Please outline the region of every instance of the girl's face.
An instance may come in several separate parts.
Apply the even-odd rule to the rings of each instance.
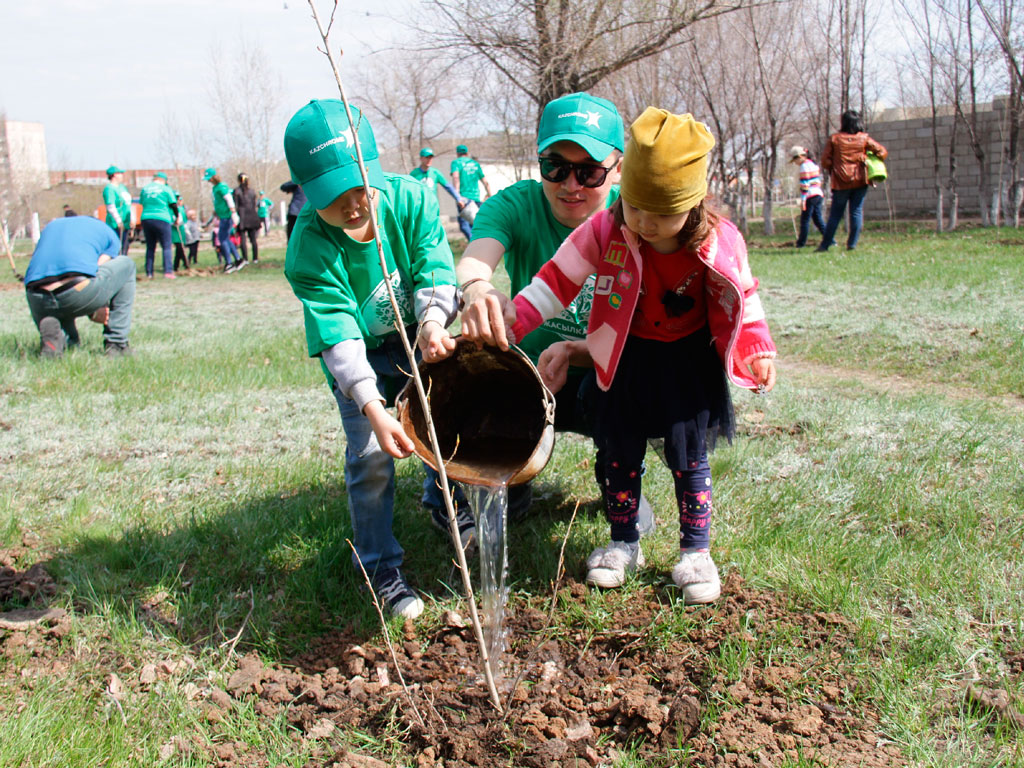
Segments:
[[[628,229],[650,244],[654,250],[660,253],[671,253],[679,249],[678,235],[688,219],[690,209],[680,214],[666,215],[652,213],[633,207],[622,198],[623,218]]]
[[[350,189],[338,197],[324,209],[317,209],[317,212],[326,223],[344,230],[354,239],[362,240],[371,226],[370,217],[370,197],[366,193],[366,189],[360,186]]]

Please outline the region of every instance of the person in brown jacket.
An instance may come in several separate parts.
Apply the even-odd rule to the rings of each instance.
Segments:
[[[867,173],[865,164],[866,152],[870,151],[884,160],[888,154],[886,148],[873,139],[863,130],[860,113],[854,109],[842,113],[840,131],[830,136],[821,157],[821,167],[830,173],[831,187],[831,201],[829,215],[822,241],[815,252],[826,252],[834,242],[834,235],[843,218],[848,202],[850,207],[850,221],[847,242],[847,250],[854,250],[858,241],[863,221],[863,202],[868,189]]]

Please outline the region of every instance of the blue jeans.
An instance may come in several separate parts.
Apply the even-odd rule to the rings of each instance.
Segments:
[[[825,223],[822,214],[823,197],[819,195],[807,198],[804,209],[801,212],[799,234],[796,243],[796,247],[803,247],[806,243],[808,236],[810,223],[812,220],[820,233],[824,234],[825,230]]]
[[[130,329],[132,309],[136,291],[136,264],[129,256],[119,256],[97,267],[97,274],[87,282],[56,294],[26,289],[26,297],[33,320],[37,326],[43,318],[52,316],[59,320],[69,346],[75,346],[80,342],[75,317],[88,316],[105,306],[110,308],[109,318],[103,330],[104,341],[111,344],[127,344]]]
[[[332,392],[337,402],[347,440],[344,471],[355,550],[352,559],[353,565],[359,573],[359,560],[371,577],[377,570],[401,566],[404,553],[393,532],[394,484],[394,459],[381,449],[369,421],[354,402],[339,391],[336,381],[332,383]],[[379,348],[367,350],[367,359],[377,375],[377,387],[382,394],[397,393],[409,378],[404,372],[409,365],[400,339],[397,334],[390,334]],[[427,467],[421,501],[425,506],[441,508],[444,504],[437,472]],[[452,484],[457,506],[467,502],[460,487]]]
[[[863,225],[863,204],[868,188],[866,184],[865,186],[848,190],[832,190],[832,200],[827,223],[820,248],[825,249],[834,244],[834,236],[843,217],[848,202],[850,207],[850,223],[846,249],[853,249],[856,245]]]
[[[230,233],[233,225],[230,217],[219,219],[218,236],[222,256],[223,255],[226,266],[239,261],[239,256],[236,248],[230,237]]]
[[[170,222],[154,219],[142,219],[142,226],[146,244],[145,267],[147,276],[153,276],[154,272],[155,249],[158,241],[160,242],[163,254],[163,273],[167,274],[173,272],[171,251],[172,247],[172,228]]]

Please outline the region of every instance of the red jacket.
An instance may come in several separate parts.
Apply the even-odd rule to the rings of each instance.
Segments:
[[[863,187],[868,185],[865,163],[867,151],[871,151],[884,161],[888,154],[886,148],[874,140],[865,132],[853,134],[838,132],[829,137],[821,158],[821,167],[830,172],[831,190],[845,190]]]
[[[625,343],[640,294],[643,263],[636,236],[624,226],[616,227],[611,210],[602,210],[574,230],[551,259],[541,269],[530,284],[514,298],[518,318],[510,330],[519,340],[543,322],[561,312],[574,298],[590,274],[597,274],[594,297],[588,325],[587,346],[595,364],[598,384],[604,391],[610,387]],[[755,390],[758,384],[746,367],[754,358],[775,358],[776,352],[756,290],[758,281],[750,273],[745,244],[734,224],[723,219],[698,251],[698,256],[708,269],[706,281],[708,324],[720,358],[731,381],[739,386]]]

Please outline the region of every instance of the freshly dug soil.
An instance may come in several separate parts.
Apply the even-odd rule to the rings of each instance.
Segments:
[[[295,739],[322,739],[308,767],[383,768],[390,764],[380,758],[330,747],[345,730],[357,729],[390,744],[399,739],[416,768],[609,766],[619,752],[630,750],[648,766],[776,766],[802,758],[805,765],[874,767],[906,765],[895,746],[880,739],[877,717],[860,690],[851,659],[856,657],[847,621],[837,614],[792,611],[781,594],[751,588],[734,574],[725,580],[723,596],[714,606],[699,608],[672,607],[669,594],[650,586],[600,632],[581,625],[551,630],[546,597],[509,606],[509,649],[503,657],[501,684],[507,710],[502,718],[490,704],[469,622],[450,611],[437,624],[407,623],[402,636],[392,638],[398,671],[379,632],[370,642],[349,631],[320,637],[301,655],[284,663],[265,664],[253,653],[240,658],[222,688],[209,683],[204,675],[186,685],[201,717],[215,725],[242,702],[253,704],[261,718],[284,718],[295,727]],[[69,631],[65,613],[44,606],[55,585],[41,566],[18,570],[16,551],[0,552],[0,602],[21,604],[0,614],[0,659],[20,658],[19,664],[0,663],[0,685],[31,689],[33,678],[59,673],[71,664],[60,641]],[[138,668],[95,648],[99,673],[108,674],[108,692],[118,697],[139,694],[156,680],[183,674],[189,666],[156,658]],[[212,747],[186,731],[161,748],[161,755],[202,754],[209,764],[233,768],[269,766],[267,758],[246,743],[226,741]],[[770,638],[784,632],[795,661],[772,658]],[[560,605],[583,600],[586,586],[570,581],[559,592]],[[674,635],[663,625],[680,610],[691,612],[686,634]]]

